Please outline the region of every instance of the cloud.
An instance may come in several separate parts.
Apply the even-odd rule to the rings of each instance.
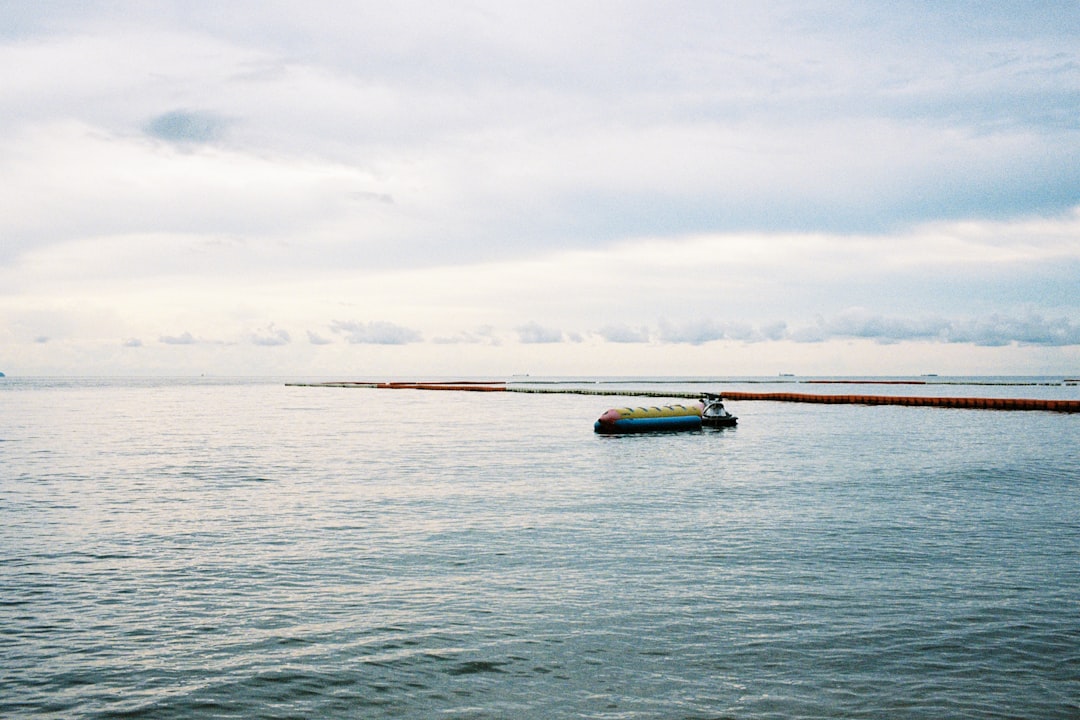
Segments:
[[[1020,318],[1007,317],[995,314],[983,319],[952,322],[943,332],[943,338],[949,343],[968,343],[989,347],[994,347],[1012,344],[1054,347],[1060,347],[1080,345],[1080,322],[1073,322],[1066,318],[1044,319],[1041,315],[1033,314]]]
[[[650,331],[645,327],[635,328],[625,325],[607,325],[596,331],[596,334],[603,338],[605,341],[615,343],[648,343],[650,340]]]
[[[767,325],[765,329],[760,329],[749,323],[741,321],[729,321],[721,322],[710,319],[700,319],[679,323],[674,323],[664,320],[660,320],[657,336],[662,343],[679,343],[697,345],[719,340],[730,340],[746,342],[759,342],[765,339],[778,339],[778,332],[781,337],[784,323]]]
[[[743,231],[873,231],[943,218],[1023,216],[1061,211],[1080,201],[1080,146],[1075,141],[1075,37],[1015,11],[843,7],[802,9],[768,3],[742,10],[704,3],[693,12],[661,14],[645,3],[622,8],[618,24],[599,8],[574,10],[574,30],[564,27],[568,4],[452,12],[431,3],[405,20],[393,6],[352,18],[324,2],[299,18],[240,1],[236,19],[191,11],[200,21],[150,10],[117,17],[104,5],[57,13],[20,12],[35,41],[13,45],[7,59],[12,88],[4,98],[19,129],[71,119],[97,138],[129,138],[132,128],[179,146],[215,143],[227,132],[238,156],[206,160],[172,178],[173,157],[123,157],[121,178],[97,169],[87,182],[131,191],[141,178],[153,177],[167,199],[190,178],[207,203],[184,197],[178,203],[197,227],[244,224],[227,207],[246,208],[268,192],[253,180],[275,177],[301,158],[380,178],[366,187],[333,182],[336,195],[315,193],[313,212],[291,217],[299,239],[334,232],[345,246],[362,234],[379,252],[360,247],[350,261],[413,264],[440,259],[534,254],[539,250],[572,245],[597,247],[631,236]],[[129,192],[120,192],[104,205],[86,198],[113,227],[131,225]],[[302,171],[292,189],[263,204],[272,228],[284,225],[278,209],[287,198],[308,198]],[[44,158],[60,172],[71,166],[72,148],[62,147]],[[232,177],[259,158],[271,161],[250,177]],[[337,224],[325,221],[334,199]],[[1061,27],[1077,17],[1062,10]]]
[[[473,331],[462,331],[453,335],[445,336],[439,336],[432,339],[432,343],[449,345],[458,344],[483,344],[491,346],[497,346],[501,345],[501,340],[495,332],[493,327],[489,325],[485,325]]]
[[[129,338],[122,343],[122,347],[131,348],[136,348],[143,347],[143,343],[141,339],[137,338]]]
[[[366,323],[354,321],[335,321],[329,326],[332,332],[343,335],[347,342],[353,344],[403,345],[422,341],[422,335],[419,331],[384,321],[375,321]]]
[[[660,320],[658,335],[660,341],[666,343],[685,343],[693,345],[698,345],[709,342],[724,339],[726,335],[724,328],[717,322],[707,319],[690,321],[679,324],[674,324],[664,320]]]
[[[198,342],[189,331],[177,336],[160,336],[159,341],[160,343],[172,345],[192,345]]]
[[[209,112],[201,111],[174,110],[152,118],[146,125],[144,129],[147,134],[157,139],[184,144],[196,144],[211,143],[221,139],[230,123],[226,118]]]
[[[569,2],[385,5],[347,14],[335,0],[312,0],[299,15],[282,4],[236,0],[231,13],[211,12],[208,0],[191,0],[188,14],[146,4],[14,3],[0,32],[0,172],[0,346],[11,336],[27,355],[54,356],[34,335],[93,354],[100,338],[157,337],[162,328],[195,327],[197,332],[160,336],[162,344],[214,345],[205,337],[227,337],[241,346],[217,357],[241,367],[271,366],[289,352],[330,373],[348,354],[255,347],[285,341],[276,328],[250,332],[271,317],[307,331],[307,345],[338,343],[412,344],[408,356],[421,368],[451,354],[483,373],[533,354],[571,373],[595,360],[589,342],[632,343],[634,357],[703,358],[721,341],[752,365],[768,352],[840,357],[837,347],[857,345],[890,360],[895,344],[917,357],[929,343],[959,359],[970,346],[1033,348],[994,354],[1024,371],[1017,358],[1050,357],[1042,367],[1075,367],[1080,267],[1080,146],[1075,108],[1080,68],[1076,3],[1056,3],[1047,12],[1025,12],[1022,4],[711,3],[694,0],[677,13],[646,2],[621,4],[614,23],[610,7]],[[402,323],[327,321],[370,313]],[[195,359],[173,351],[176,367]],[[127,355],[150,364],[153,352]]]
[[[366,202],[376,202],[389,205],[395,204],[394,197],[386,193],[380,193],[368,191],[354,191],[347,194],[349,198],[357,201]]]
[[[837,337],[847,337],[871,339],[881,343],[894,343],[907,340],[942,339],[950,324],[946,319],[932,317],[918,319],[890,317],[870,312],[861,308],[850,308],[828,319],[820,317],[815,325],[798,328],[792,332],[791,337],[798,342],[818,342]]]
[[[289,344],[291,340],[290,334],[286,330],[277,328],[271,323],[268,327],[251,335],[251,342],[256,345],[261,346],[280,346]]]
[[[787,335],[787,323],[783,321],[775,321],[777,322],[767,323],[759,328],[762,339],[767,340],[776,341],[784,339]]]
[[[559,343],[564,340],[564,336],[561,330],[544,327],[535,322],[530,322],[515,328],[520,342],[524,344],[544,344]]]
[[[906,341],[926,341],[954,344],[960,343],[988,347],[999,347],[1014,344],[1018,345],[1060,347],[1080,345],[1080,324],[1063,317],[1049,320],[1034,312],[1020,318],[994,313],[982,318],[962,319],[949,319],[935,316],[912,318],[882,315],[854,307],[831,318],[821,318],[813,325],[800,327],[790,332],[790,339],[803,343],[817,343],[839,338],[870,339],[882,344],[893,344]]]
[[[829,317],[821,316],[812,324],[790,326],[787,321],[775,321],[758,325],[737,321],[726,321],[704,318],[678,323],[661,320],[655,330],[644,328],[635,330],[622,326],[614,326],[595,332],[606,341],[614,343],[647,342],[653,337],[661,343],[700,345],[718,341],[757,343],[789,340],[798,343],[821,343],[839,339],[863,339],[886,345],[915,341],[997,347],[1009,345],[1059,347],[1080,345],[1080,324],[1065,317],[1047,319],[1037,313],[1016,317],[995,313],[979,318],[947,318],[939,316],[905,317],[871,312],[862,308],[850,308]]]
[[[6,137],[0,132],[0,183],[11,189],[0,202],[0,226],[5,227],[4,243],[0,243],[0,267],[28,251],[90,243],[123,250],[138,266],[126,268],[111,265],[110,274],[125,274],[131,270],[174,268],[178,272],[234,274],[261,267],[355,266],[361,258],[371,259],[370,249],[397,234],[403,250],[388,245],[375,255],[385,264],[400,260],[413,248],[409,221],[389,204],[354,201],[348,194],[379,185],[364,168],[281,151],[254,151],[250,148],[218,147],[197,152],[175,144],[162,146],[128,134],[108,132],[80,120],[65,118],[18,126]],[[362,224],[366,242],[357,242],[358,224]]]

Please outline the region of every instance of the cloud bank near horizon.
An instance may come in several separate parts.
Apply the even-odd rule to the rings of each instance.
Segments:
[[[579,344],[588,340],[616,345],[654,344],[663,345],[702,345],[719,342],[756,343],[787,341],[800,344],[822,343],[839,339],[860,339],[888,345],[909,341],[994,347],[1010,345],[1056,347],[1080,346],[1080,324],[1063,317],[1049,318],[1033,313],[1020,317],[1004,316],[996,313],[977,318],[913,317],[884,316],[859,308],[851,308],[834,316],[817,318],[812,324],[790,325],[785,320],[760,324],[704,318],[684,323],[673,323],[662,318],[653,326],[610,326],[597,329],[560,329],[531,322],[502,333],[492,326],[426,340],[419,331],[386,321],[334,321],[325,327],[346,344],[390,345],[429,344],[437,345],[480,344],[495,346],[515,342],[522,345]],[[268,327],[248,333],[247,339],[254,345],[272,348],[292,343],[291,332],[272,323]],[[221,340],[201,340],[186,331],[178,335],[160,335],[159,342],[166,345],[227,344]],[[306,330],[310,345],[322,346],[336,343],[318,332]],[[124,339],[125,347],[144,347],[139,339]]]

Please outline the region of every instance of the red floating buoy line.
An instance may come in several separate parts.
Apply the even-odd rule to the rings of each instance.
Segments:
[[[727,401],[768,401],[831,404],[894,405],[929,407],[1023,411],[1044,411],[1066,413],[1080,413],[1080,400],[1067,400],[979,397],[945,397],[870,395],[816,394],[773,392],[765,393],[729,391],[721,393]],[[288,383],[289,385],[304,386],[413,390],[481,392],[510,392],[599,395],[697,398],[701,393],[659,393],[654,391],[595,389],[565,387],[557,388],[513,387],[502,381],[461,380],[457,381],[395,381],[381,382],[341,381],[306,383]]]
[[[820,395],[796,393],[772,393],[724,392],[723,397],[728,400],[767,401],[836,404],[891,405],[1002,410],[1046,411],[1070,413],[1080,412],[1080,400],[1062,400],[982,397],[875,396],[863,395]]]

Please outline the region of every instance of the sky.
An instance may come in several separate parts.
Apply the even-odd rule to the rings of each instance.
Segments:
[[[1080,4],[1073,2],[563,2],[377,2],[0,0],[0,370],[8,375],[275,375],[352,377],[562,375],[1080,375]]]

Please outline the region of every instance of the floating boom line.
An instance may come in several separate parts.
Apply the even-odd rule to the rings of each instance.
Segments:
[[[721,393],[727,401],[763,401],[826,404],[894,405],[907,406],[1020,411],[1044,411],[1068,413],[1080,413],[1080,400],[1056,400],[1023,398],[955,397],[819,394],[776,392],[763,393],[730,391]],[[332,381],[305,383],[285,383],[290,386],[476,392],[509,392],[539,394],[566,394],[607,396],[695,399],[701,397],[702,392],[639,390],[542,386],[514,386],[502,381],[396,382],[372,382]]]

